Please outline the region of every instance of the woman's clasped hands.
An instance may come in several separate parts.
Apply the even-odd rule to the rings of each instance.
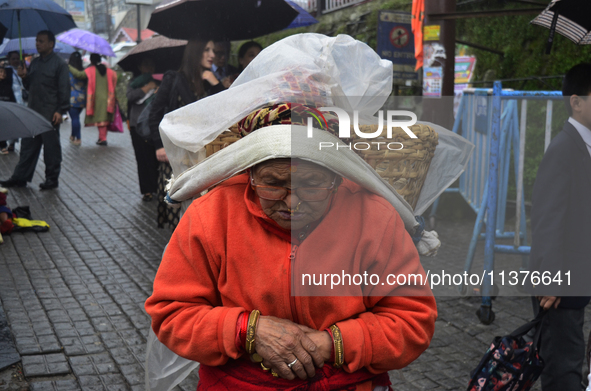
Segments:
[[[297,324],[288,320],[269,316],[261,316],[256,331],[255,337],[256,343],[255,348],[256,354],[251,355],[251,359],[256,362],[263,358],[261,367],[265,370],[270,370],[273,374],[285,379],[292,380],[298,377],[303,380],[314,377],[316,368],[322,368],[324,362],[329,360],[332,352],[332,340],[328,332],[315,330],[305,326]]]

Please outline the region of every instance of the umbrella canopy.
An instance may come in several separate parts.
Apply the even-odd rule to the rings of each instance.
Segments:
[[[123,70],[139,74],[139,66],[145,58],[149,58],[153,59],[156,67],[155,73],[163,73],[168,70],[179,69],[183,54],[187,41],[170,39],[163,36],[158,36],[143,41],[127,53],[118,63]]]
[[[290,5],[299,13],[297,17],[292,21],[286,29],[288,29],[308,26],[320,22],[316,19],[309,13],[296,3],[289,0],[285,1]]]
[[[55,34],[58,34],[69,29],[77,27],[72,17],[67,11],[52,0],[0,0],[0,23],[7,27],[6,38],[32,37],[36,36],[39,31],[48,30]]]
[[[41,115],[25,106],[10,102],[0,101],[0,141],[22,138],[33,137],[44,132],[52,130],[54,126]]]
[[[190,39],[199,37],[217,40],[239,40],[250,39],[286,28],[298,14],[296,10],[283,0],[165,0],[166,2],[157,7],[150,17],[148,28],[168,37],[176,39]]]
[[[20,48],[21,46],[23,54],[37,54],[36,43],[35,45],[36,38],[34,37],[21,38]],[[0,56],[6,55],[12,51],[19,51],[19,39],[11,39],[5,43],[0,46]],[[55,52],[59,54],[70,54],[74,52],[75,48],[61,42],[56,42],[54,49]]]
[[[79,49],[86,50],[86,51],[112,57],[116,56],[107,40],[95,34],[85,30],[75,28],[58,35],[56,39],[67,44]]]
[[[553,0],[543,12],[530,22],[550,29],[550,33],[548,41],[547,53],[550,52],[554,34],[555,31],[571,40],[575,43],[581,45],[591,44],[591,18],[588,16],[591,15],[591,1],[585,0]]]

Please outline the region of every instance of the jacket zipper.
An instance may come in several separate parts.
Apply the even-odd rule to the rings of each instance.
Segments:
[[[298,250],[298,246],[294,244],[291,244],[291,251],[289,255],[288,285],[289,289],[290,300],[292,317],[295,323],[299,323],[299,319],[297,314],[295,296],[292,295],[292,264],[295,260],[297,251]]]

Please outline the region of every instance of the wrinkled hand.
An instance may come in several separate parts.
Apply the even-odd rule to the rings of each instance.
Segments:
[[[169,162],[164,148],[160,148],[156,150],[156,156],[158,161],[161,162]]]
[[[62,115],[60,113],[56,112],[55,112],[52,119],[52,124],[55,125],[61,124],[63,121]]]
[[[312,329],[306,327],[307,330],[302,329],[317,347],[320,354],[324,362],[329,361],[331,357],[333,343],[332,339],[330,335],[327,331],[320,331]],[[300,326],[301,328],[306,326]]]
[[[213,86],[219,84],[219,80],[218,80],[213,72],[209,70],[204,70],[202,75],[202,79],[207,81]]]
[[[550,296],[537,296],[537,298],[540,302],[540,307],[544,308],[543,309],[543,310],[547,310],[553,307],[556,309],[560,303],[561,299],[560,297]]]
[[[315,367],[321,368],[324,364],[324,359],[320,351],[317,346],[309,336],[302,330],[303,326],[298,325],[288,320],[269,316],[261,316],[257,328],[255,338],[256,343],[255,348],[257,353],[264,359],[263,364],[267,367],[274,369],[279,376],[285,379],[293,380],[296,376],[303,380],[310,378],[315,376]],[[293,362],[297,357],[298,361],[290,368],[286,364]]]

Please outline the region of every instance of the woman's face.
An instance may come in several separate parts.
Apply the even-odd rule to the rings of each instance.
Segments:
[[[257,165],[253,170],[252,176],[255,185],[282,187],[293,189],[302,187],[323,188],[330,188],[335,178],[336,174],[325,168],[310,162],[288,159],[277,159]],[[272,219],[280,226],[285,229],[298,230],[313,222],[322,218],[330,201],[330,194],[326,199],[319,201],[303,201],[299,199],[295,192],[291,192],[282,200],[269,200],[258,197],[264,213]]]
[[[203,55],[201,63],[202,67],[207,69],[211,69],[215,56],[214,49],[214,43],[213,41],[209,41],[206,45],[204,51],[203,50]]]
[[[255,46],[253,46],[247,50],[244,56],[238,60],[244,70],[252,60],[261,52],[261,49]]]

